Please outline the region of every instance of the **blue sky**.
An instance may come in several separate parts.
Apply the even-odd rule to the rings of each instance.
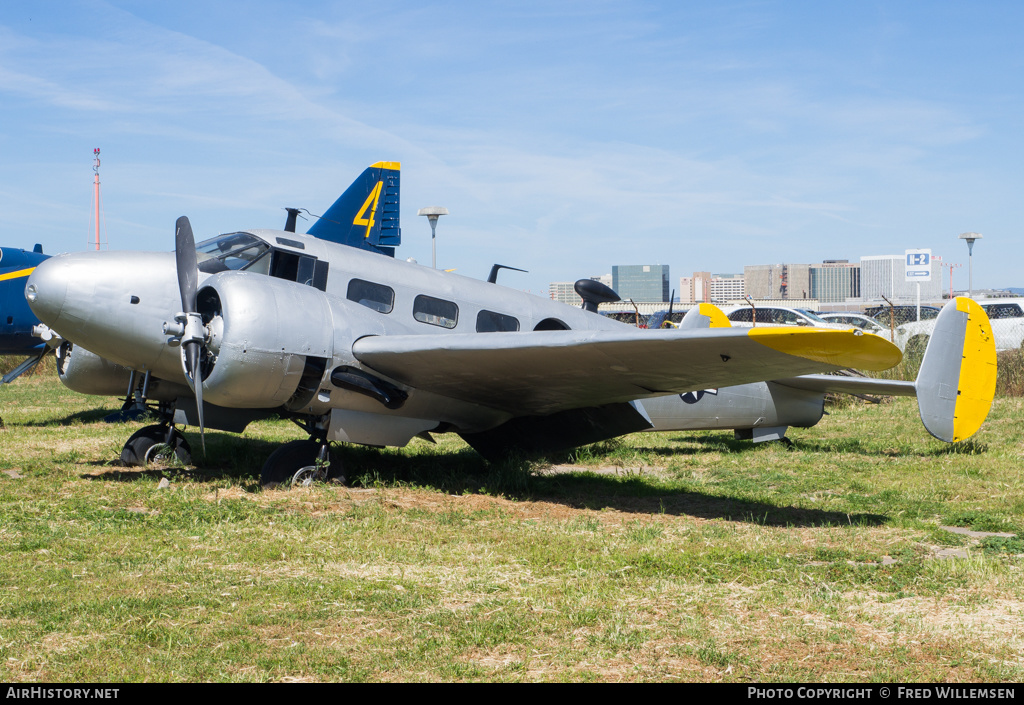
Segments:
[[[174,218],[188,214],[198,237],[250,227],[283,227],[285,205],[322,213],[361,170],[379,159],[402,162],[402,256],[430,263],[429,225],[415,211],[426,204],[450,208],[438,227],[438,265],[483,279],[494,261],[531,270],[501,275],[505,284],[544,294],[548,282],[611,272],[612,264],[669,263],[674,281],[696,270],[739,273],[745,263],[816,262],[925,248],[965,267],[955,271],[954,285],[967,288],[967,255],[960,231],[982,232],[974,257],[974,287],[1024,286],[1024,92],[1023,5],[1017,2],[435,2],[177,2],[71,0],[0,4],[0,241],[24,248],[41,241],[48,252],[86,249],[91,235],[92,149],[101,147],[105,235],[112,249],[172,249]]]

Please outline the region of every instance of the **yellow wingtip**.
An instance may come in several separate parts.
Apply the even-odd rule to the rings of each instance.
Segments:
[[[899,363],[902,358],[899,348],[883,338],[852,329],[846,330],[836,330],[812,328],[754,327],[747,333],[758,342],[774,350],[842,368],[848,367],[876,371],[888,369]]]

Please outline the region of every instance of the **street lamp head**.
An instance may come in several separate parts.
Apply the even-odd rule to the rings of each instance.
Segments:
[[[976,240],[982,238],[982,235],[980,233],[972,232],[966,232],[959,235],[959,239],[965,240],[968,246],[969,256],[973,253],[973,246]]]
[[[971,232],[967,232],[959,234],[959,239],[965,240],[968,246],[969,258],[969,297],[973,299],[973,246],[976,240],[982,238],[981,233]]]
[[[427,207],[421,208],[417,211],[419,216],[426,216],[432,225],[436,224],[438,218],[442,215],[448,215],[449,213],[448,209],[444,207],[434,206]]]
[[[438,220],[441,215],[449,215],[448,209],[444,207],[434,206],[429,206],[418,209],[418,215],[427,217],[431,227],[432,239],[431,237],[432,247],[432,265],[436,270],[436,225]]]

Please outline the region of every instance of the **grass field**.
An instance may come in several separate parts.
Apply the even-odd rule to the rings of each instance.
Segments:
[[[638,434],[541,464],[489,468],[456,438],[434,445],[418,440],[402,451],[340,448],[350,486],[324,485],[286,491],[260,491],[258,469],[278,442],[302,436],[298,428],[284,421],[255,423],[241,436],[210,432],[207,457],[189,468],[124,469],[116,461],[125,438],[142,424],[106,425],[100,419],[118,404],[68,392],[50,375],[37,375],[0,389],[0,635],[1,681],[538,681],[1023,681],[1024,672],[1024,495],[1020,471],[1024,449],[1022,399],[999,398],[984,428],[968,443],[950,446],[930,438],[920,425],[913,400],[837,408],[814,429],[793,429],[794,449],[736,442],[730,433]],[[942,526],[1007,536],[956,533]]]

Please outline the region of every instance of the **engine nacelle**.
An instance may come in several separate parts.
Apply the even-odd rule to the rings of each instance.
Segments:
[[[71,390],[84,394],[106,396],[124,396],[129,393],[129,386],[131,379],[131,370],[69,342],[63,342],[57,350],[57,370],[60,381]],[[153,378],[147,386],[147,398],[153,401],[171,402],[181,396],[191,395],[191,390],[183,384],[161,379]]]
[[[70,342],[63,342],[57,350],[57,370],[60,381],[71,390],[83,394],[109,396],[122,396],[127,394],[131,371],[127,368],[116,364]]]
[[[203,400],[220,406],[239,408],[271,408],[303,401],[294,397],[313,392],[334,352],[334,327],[327,296],[318,289],[284,280],[242,272],[223,272],[210,277],[198,293],[197,308],[210,332],[202,362]]]

